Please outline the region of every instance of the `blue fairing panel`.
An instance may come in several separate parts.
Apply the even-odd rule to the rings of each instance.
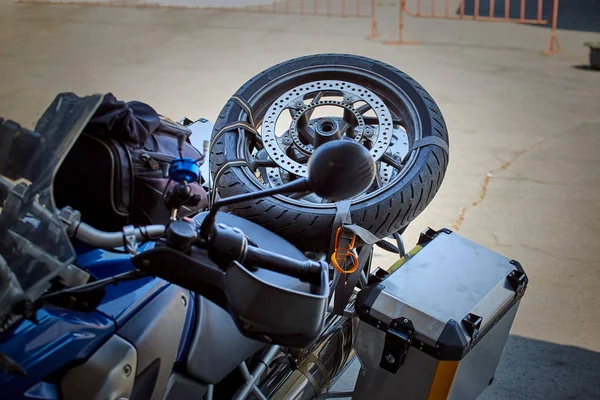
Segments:
[[[147,277],[143,279],[121,282],[116,285],[110,285],[105,288],[105,296],[97,310],[114,319],[118,326],[122,326],[126,322],[142,307],[155,296],[167,287],[170,283],[158,278]],[[111,252],[101,249],[94,249],[78,244],[76,250],[78,254],[77,261],[78,266],[85,269],[97,279],[102,279],[133,270],[133,265],[128,254]],[[140,246],[140,251],[148,250],[153,244]]]
[[[102,314],[97,312],[86,313],[54,308],[45,308],[37,311],[38,324],[25,320],[16,327],[0,336],[0,353],[4,353],[22,366],[27,373],[27,377],[18,377],[0,372],[0,398],[17,399],[22,398],[23,393],[51,373],[59,369],[70,362],[85,358],[115,332],[115,326],[113,321]]]
[[[22,399],[27,390],[32,389],[31,393],[40,391],[33,387],[69,363],[85,360],[113,334],[170,284],[162,279],[149,277],[141,279],[105,286],[105,296],[96,311],[85,313],[60,308],[46,307],[37,311],[38,324],[25,320],[0,336],[0,352],[8,356],[26,370],[27,376],[23,378],[0,372],[0,399]],[[129,255],[91,248],[77,243],[76,250],[78,255],[76,264],[87,271],[97,279],[102,279],[132,270],[133,266]],[[177,356],[177,361],[183,358],[192,334],[194,314],[193,297],[190,293],[190,303]],[[141,251],[151,248],[152,244],[140,246]]]
[[[105,296],[102,302],[96,309],[114,320],[119,328],[126,322],[149,301],[155,296],[167,287],[170,284],[162,279],[150,277],[133,281],[120,282],[116,285],[111,285],[105,288]]]

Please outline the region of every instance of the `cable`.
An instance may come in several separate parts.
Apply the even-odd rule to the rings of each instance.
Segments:
[[[214,145],[223,134],[234,129],[241,129],[254,135],[254,138],[260,141],[260,136],[257,130],[256,131],[254,118],[251,107],[246,101],[241,98],[233,95],[230,100],[236,103],[246,112],[249,122],[239,121],[228,124],[222,127],[217,133],[212,136],[209,147],[209,156],[212,151]],[[220,167],[216,174],[212,184],[209,201],[209,208],[212,208],[216,198],[217,187],[222,174],[228,168],[234,166],[248,166],[247,160],[239,159],[230,161]]]
[[[213,180],[213,186],[211,189],[209,204],[209,208],[212,208],[216,200],[216,194],[218,183],[221,177],[227,168],[235,166],[241,166],[248,165],[247,161],[243,159],[236,160],[230,161],[220,167],[218,171],[217,171]]]
[[[133,280],[146,277],[147,273],[137,270],[127,272],[83,285],[65,289],[42,296],[40,300],[47,300],[65,294],[74,294],[87,292],[101,288],[110,284],[116,284],[123,281]]]

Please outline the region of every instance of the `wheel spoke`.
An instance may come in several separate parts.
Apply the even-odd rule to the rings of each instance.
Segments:
[[[291,193],[293,194],[289,195],[289,198],[298,200],[303,198],[308,195],[306,192],[297,192],[295,193]]]
[[[312,106],[314,106],[323,96],[325,92],[321,91],[319,92],[317,92],[310,104]],[[311,117],[313,112],[314,112],[315,108],[311,108],[311,109],[307,111],[305,115],[308,123]]]
[[[257,167],[278,167],[278,164],[273,160],[269,159],[261,160],[257,159],[255,160],[254,161],[254,166]]]
[[[344,125],[340,130],[341,135],[345,134],[349,137],[354,138],[355,135],[354,132],[355,125],[354,125],[356,118],[354,114],[350,111],[346,109],[344,109],[343,116]]]
[[[278,164],[272,159],[270,157],[268,153],[265,149],[260,149],[253,158],[251,163],[249,164],[255,167],[278,167]]]
[[[381,157],[380,161],[385,162],[385,163],[390,165],[396,169],[400,171],[402,168],[402,164],[401,166],[400,161],[397,160],[390,155],[386,153]]]
[[[308,125],[309,121],[309,116],[306,115],[308,114],[303,114],[298,120],[297,125],[300,126],[304,126]],[[288,109],[291,117],[292,119],[296,118],[296,116],[299,112],[298,108],[293,107],[289,107]]]
[[[318,196],[313,193],[301,192],[297,192],[299,193],[294,193],[289,196],[288,197],[292,199],[299,200],[311,201],[312,202],[317,203],[321,200]]]
[[[354,127],[352,127],[349,123],[345,122],[343,126],[340,129],[340,136],[344,136],[346,134],[350,137],[354,137]]]
[[[372,109],[372,108],[370,104],[365,104],[356,109],[357,112],[362,115]]]
[[[257,134],[253,134],[251,137],[251,140],[254,140],[255,143],[258,144],[262,145],[263,143],[262,138],[261,136]]]
[[[379,119],[376,117],[364,116],[363,119],[366,125],[378,125],[379,123]],[[394,126],[398,125],[402,126],[403,122],[403,120],[401,119],[395,119],[391,122],[393,122]]]
[[[315,137],[315,133],[313,129],[306,123],[306,124],[302,123],[304,118],[301,118],[298,122],[297,128],[300,135],[309,143],[314,143]]]

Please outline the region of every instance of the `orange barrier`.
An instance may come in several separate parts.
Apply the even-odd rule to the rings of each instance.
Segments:
[[[520,0],[520,6],[518,12],[518,17],[511,17],[510,0],[504,0],[503,17],[496,17],[495,6],[495,0],[484,0],[489,6],[489,13],[485,15],[480,14],[480,0],[473,0],[474,4],[472,16],[466,14],[465,0],[459,0],[458,14],[450,15],[450,0],[444,0],[443,14],[438,13],[437,0],[429,0],[430,12],[423,14],[423,0],[417,0],[416,7],[416,11],[411,11],[407,6],[407,0],[400,0],[398,26],[397,30],[398,34],[397,40],[386,42],[388,44],[416,44],[416,42],[405,39],[405,26],[404,22],[405,16],[419,18],[429,18],[451,20],[469,20],[495,22],[502,22],[532,24],[544,25],[551,24],[551,29],[549,41],[544,53],[548,55],[561,52],[557,37],[558,0],[553,0],[553,4],[551,14],[551,21],[542,18],[543,14],[543,0],[537,0],[537,12],[535,18],[526,18],[526,9],[525,4],[526,0]]]

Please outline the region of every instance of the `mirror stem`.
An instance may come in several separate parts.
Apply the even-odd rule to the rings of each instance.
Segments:
[[[309,182],[307,178],[301,178],[278,187],[242,194],[225,198],[215,202],[211,208],[211,210],[202,223],[200,231],[200,238],[203,240],[208,241],[209,237],[214,225],[217,211],[224,206],[257,199],[273,195],[300,192],[309,192]]]

